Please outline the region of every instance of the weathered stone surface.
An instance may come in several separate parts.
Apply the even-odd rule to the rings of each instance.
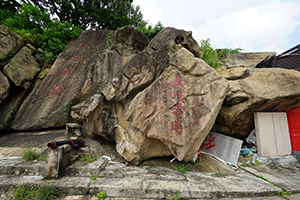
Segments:
[[[254,67],[256,68],[271,68],[275,67],[275,63],[276,55],[274,54],[275,55],[270,55],[268,56],[263,60]]]
[[[0,130],[8,128],[11,122],[14,118],[20,106],[21,105],[28,90],[28,89],[13,87],[13,88],[10,93],[8,97],[1,103],[0,108]]]
[[[99,93],[111,78],[113,74],[117,72],[123,65],[124,61],[122,52],[126,52],[126,58],[130,58],[130,49],[133,51],[132,54],[142,50],[145,46],[131,47],[129,49],[130,44],[134,44],[138,42],[141,44],[147,43],[148,39],[144,36],[145,42],[138,41],[144,38],[137,36],[141,33],[134,29],[127,27],[134,32],[126,38],[120,39],[120,41],[124,41],[124,46],[115,44],[118,37],[115,37],[114,31],[103,30],[95,31],[84,31],[79,37],[68,44],[65,52],[61,53],[49,71],[46,76],[32,93],[28,99],[23,103],[15,119],[12,123],[11,127],[16,130],[27,130],[47,128],[52,127],[65,126],[66,123],[75,121],[69,115],[71,107],[79,103],[84,101],[94,94]],[[112,50],[110,45],[110,36],[112,36],[111,41],[113,45],[114,49]],[[125,26],[123,30],[128,30]],[[120,49],[124,47],[122,51]],[[128,51],[125,50],[127,47]]]
[[[149,44],[145,50],[137,55],[119,71],[103,90],[103,94],[104,94],[107,100],[119,101],[124,105],[132,99],[137,93],[145,88],[151,84],[162,72],[165,69],[169,66],[170,55],[177,51],[179,48],[184,47],[190,51],[197,57],[201,56],[202,51],[198,44],[191,36],[191,32],[187,32],[183,30],[179,30],[172,28],[166,28],[157,34],[157,35]]]
[[[190,161],[211,129],[217,114],[225,97],[228,85],[227,81],[201,59],[195,57],[201,56],[201,49],[192,37],[190,32],[169,28],[165,28],[151,42],[144,51],[135,56],[116,74],[103,90],[104,97],[98,97],[91,101],[90,106],[86,106],[86,115],[83,127],[94,127],[87,128],[88,132],[104,134],[108,138],[113,138],[116,142],[116,149],[124,158],[136,164],[142,160],[154,157],[173,155],[179,160]],[[113,131],[101,132],[103,124],[103,107],[108,107],[112,117],[108,117],[114,125]],[[104,118],[110,115],[106,114]]]
[[[0,25],[0,60],[4,60],[8,57],[10,53],[12,54],[16,54],[21,48],[24,44],[24,40],[20,35],[13,33],[10,32],[9,28],[3,25]]]
[[[13,58],[10,62],[10,63],[5,66],[3,71],[15,84],[17,86],[25,88],[25,89],[29,87],[32,80],[40,70],[40,66],[32,55],[36,49],[32,46],[30,45],[26,45],[28,46],[22,48]]]
[[[267,57],[270,56],[277,54],[274,52],[260,52],[258,53],[245,53],[229,54],[225,57],[227,58],[222,58],[222,62],[224,63],[224,68],[227,69],[231,68],[240,67],[241,65],[248,68],[253,68],[259,63]]]
[[[268,69],[255,69],[251,76],[241,80],[229,81],[229,89],[224,103],[217,118],[214,130],[224,134],[243,139],[247,137],[254,127],[254,123],[253,112],[278,112],[285,111],[300,105],[300,72],[294,70],[290,70],[277,68],[270,68]]]
[[[0,105],[1,103],[8,95],[10,87],[10,84],[6,76],[0,71]]]
[[[228,80],[234,80],[239,79],[243,77],[248,73],[248,69],[246,67],[242,66],[243,67],[238,67],[229,69],[225,69],[218,71],[221,76]]]

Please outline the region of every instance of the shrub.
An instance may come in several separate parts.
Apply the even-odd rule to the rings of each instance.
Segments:
[[[203,55],[202,59],[209,65],[213,68],[215,69],[219,68],[223,65],[221,61],[221,57],[223,57],[227,54],[241,53],[240,52],[244,49],[239,48],[233,49],[223,49],[219,51],[215,49],[214,50],[212,46],[210,43],[210,39],[208,38],[205,40],[201,40],[200,43],[200,47],[201,47],[203,51]]]

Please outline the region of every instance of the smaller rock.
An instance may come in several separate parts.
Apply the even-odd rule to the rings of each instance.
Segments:
[[[221,76],[228,80],[234,80],[239,79],[243,77],[248,73],[248,69],[246,67],[242,66],[236,68],[234,68],[218,71]]]
[[[0,25],[0,60],[5,60],[7,59],[9,55],[17,53],[22,47],[24,44],[24,40],[20,35],[13,33],[10,32],[9,28],[3,25]]]
[[[30,83],[32,80],[40,70],[40,66],[32,55],[33,51],[33,49],[30,44],[29,49],[27,46],[21,49],[19,53],[14,56],[10,63],[5,66],[3,71],[15,84],[17,86],[25,88],[25,89],[29,87]]]
[[[74,123],[68,123],[67,122],[66,127],[67,134],[74,136],[80,137],[82,134],[82,126],[80,124]]]

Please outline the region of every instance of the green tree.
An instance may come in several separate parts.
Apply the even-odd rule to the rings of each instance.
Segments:
[[[216,69],[221,67],[223,65],[221,61],[221,57],[224,57],[227,53],[231,54],[235,53],[239,53],[244,49],[239,48],[233,49],[224,49],[217,51],[219,50],[214,49],[210,43],[210,39],[208,38],[205,40],[201,40],[200,42],[200,46],[203,51],[203,56],[202,58],[207,64]]]
[[[73,38],[79,35],[82,31],[79,26],[74,26],[67,22],[62,23],[56,19],[51,19],[49,14],[41,11],[38,7],[33,5],[29,3],[23,3],[21,7],[20,6],[20,11],[16,12],[10,11],[8,17],[2,16],[6,14],[1,8],[0,17],[0,24],[4,25],[10,28],[11,31],[21,35],[27,42],[33,44],[36,48],[40,47],[47,51],[52,52],[56,55],[63,51],[67,43]]]
[[[157,33],[161,31],[164,27],[161,23],[160,21],[153,27],[150,25],[147,26],[148,22],[147,22],[143,20],[140,25],[141,26],[136,27],[134,27],[148,37],[149,40],[152,40],[157,34]]]
[[[58,17],[59,21],[64,22],[70,23],[75,26],[80,26],[84,30],[88,28],[100,29],[104,29],[115,30],[123,26],[130,25],[140,26],[143,17],[139,6],[135,6],[132,4],[133,0],[83,0],[85,1],[79,0],[29,0],[36,5],[43,11],[54,16]],[[27,0],[21,0],[24,2]]]

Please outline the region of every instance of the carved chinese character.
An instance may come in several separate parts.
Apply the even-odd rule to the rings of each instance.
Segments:
[[[173,122],[171,122],[171,127],[170,131],[175,130],[176,133],[182,133],[183,129],[182,124],[182,120],[178,119]]]
[[[57,95],[61,92],[61,91],[64,84],[64,83],[56,85],[55,85],[51,88],[51,92],[47,94],[47,96],[52,95],[50,96]]]
[[[76,50],[81,50],[87,47],[87,46],[89,42],[83,42],[85,43],[80,43],[79,47],[76,48]]]
[[[179,85],[183,86],[183,82],[182,79],[179,83],[179,77],[176,76],[176,82],[175,84],[172,80],[172,86],[174,87],[178,85]]]
[[[81,55],[79,54],[75,55],[68,61],[68,63],[71,62],[76,62],[80,61],[81,57]]]
[[[173,114],[178,118],[181,116],[179,115],[183,113],[182,105],[179,103],[177,104],[175,104],[173,110],[175,111],[171,113]]]
[[[63,72],[59,77],[66,76],[68,76],[72,74],[73,73],[73,69],[72,65],[69,69],[65,68]]]

